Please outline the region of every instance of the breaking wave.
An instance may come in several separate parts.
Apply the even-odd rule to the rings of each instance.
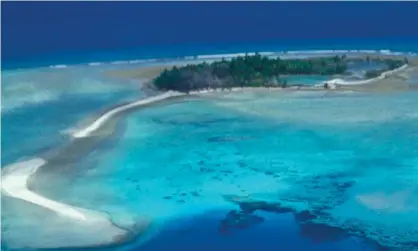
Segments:
[[[175,57],[169,57],[141,59],[120,60],[114,61],[95,61],[82,64],[67,65],[67,64],[50,65],[48,68],[67,68],[71,66],[83,65],[95,67],[105,65],[113,65],[136,64],[141,64],[178,61],[207,60],[213,60],[225,58],[226,59],[247,55],[245,54],[252,55],[258,53],[265,56],[300,57],[307,56],[317,56],[333,54],[353,54],[364,53],[388,55],[417,55],[417,53],[411,52],[398,52],[385,49],[375,50],[356,49],[352,50],[303,50],[281,51],[250,52],[227,53],[225,54],[205,54],[191,55]]]

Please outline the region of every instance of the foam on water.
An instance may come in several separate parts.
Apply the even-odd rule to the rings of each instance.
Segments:
[[[286,51],[282,50],[270,51],[244,51],[235,53],[213,54],[201,54],[181,56],[171,57],[149,58],[143,58],[109,61],[95,61],[79,64],[59,64],[47,66],[49,68],[63,68],[85,66],[95,67],[116,65],[120,66],[139,65],[143,65],[151,63],[158,63],[170,61],[171,62],[179,61],[212,60],[219,60],[223,58],[228,59],[235,57],[249,55],[253,55],[256,53],[266,56],[273,57],[279,56],[283,58],[303,58],[309,56],[328,56],[331,54],[371,54],[394,55],[417,55],[413,52],[401,51],[393,51],[385,49],[377,50],[353,49],[348,50],[292,50]]]
[[[10,110],[28,105],[58,100],[64,95],[102,95],[110,93],[120,92],[129,89],[134,90],[137,84],[131,83],[128,81],[124,81],[113,79],[107,79],[99,75],[99,73],[81,68],[75,69],[67,69],[47,69],[35,71],[31,70],[26,71],[22,71],[18,73],[5,71],[2,75],[2,113],[6,112]]]

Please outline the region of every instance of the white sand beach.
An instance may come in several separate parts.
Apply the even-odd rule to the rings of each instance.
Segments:
[[[113,109],[104,114],[88,126],[73,133],[72,136],[75,138],[83,138],[89,136],[107,121],[112,117],[117,114],[126,110],[144,105],[149,104],[169,98],[173,97],[186,95],[186,93],[175,92],[173,91],[169,91],[162,94],[133,102]],[[400,72],[408,68],[408,63],[396,69],[387,71],[375,78],[365,80],[353,81],[347,81],[340,79],[334,79],[326,81],[313,87],[297,87],[296,89],[314,90],[320,88],[324,87],[325,84],[336,86],[343,86],[362,85],[374,83],[387,77]],[[208,89],[190,92],[189,94],[204,94],[216,92],[225,92],[248,91],[248,90],[252,91],[261,89],[274,90],[281,90],[284,88],[266,88],[246,87],[242,88],[236,87],[229,90],[217,89]]]
[[[345,86],[355,85],[359,85],[370,84],[383,79],[390,76],[391,75],[398,73],[408,68],[408,64],[406,64],[402,66],[393,70],[386,71],[381,74],[377,77],[369,79],[364,80],[352,81],[346,81],[338,78],[330,80],[325,81],[318,85],[317,84],[318,87],[322,86],[327,83],[327,84]]]
[[[81,221],[94,221],[103,220],[102,217],[95,214],[86,215],[86,210],[51,200],[31,191],[27,187],[27,182],[30,176],[35,173],[38,168],[46,164],[47,162],[40,158],[36,158],[20,162],[4,167],[1,186],[6,195],[32,203],[51,210],[60,215]]]
[[[117,114],[126,110],[143,105],[149,104],[154,102],[163,100],[172,97],[180,96],[185,95],[185,93],[173,92],[169,91],[160,95],[155,96],[144,99],[139,100],[113,109],[104,114],[88,126],[72,134],[73,138],[83,138],[88,136],[99,128],[107,121],[112,117]]]
[[[82,138],[90,136],[93,132],[97,130],[112,117],[119,113],[127,110],[133,108],[138,107],[160,101],[170,98],[188,95],[195,95],[213,93],[226,92],[249,91],[253,91],[261,89],[270,90],[281,90],[284,88],[268,88],[260,87],[262,88],[252,87],[245,87],[243,88],[237,87],[229,89],[208,89],[193,91],[188,94],[179,92],[171,91],[166,92],[162,94],[143,99],[121,106],[115,108],[107,112],[94,121],[93,123],[79,130],[77,130],[71,135],[75,138]]]
[[[65,247],[82,247],[108,245],[122,241],[128,238],[132,234],[127,230],[116,226],[111,220],[109,216],[104,213],[82,208],[76,207],[49,199],[29,190],[27,186],[27,182],[30,176],[36,172],[41,166],[48,164],[46,160],[39,158],[36,158],[16,163],[4,167],[2,171],[2,179],[1,188],[4,195],[31,203],[54,212],[59,217],[48,217],[48,221],[36,234],[42,236],[49,236],[49,238],[38,240],[31,238],[26,238],[14,241],[9,244],[15,247],[58,248],[64,244],[60,242],[60,236],[65,236],[73,241],[66,243]],[[148,226],[150,222],[144,219],[140,224],[142,228],[141,231],[146,231]],[[55,242],[51,241],[45,241],[51,238],[58,241]],[[131,222],[132,226],[139,223]],[[96,234],[100,231],[100,235]]]

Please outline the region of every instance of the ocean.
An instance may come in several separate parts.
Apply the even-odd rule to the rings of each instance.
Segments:
[[[358,93],[327,94],[323,92],[302,92],[282,94],[280,100],[273,95],[247,94],[231,94],[215,100],[192,98],[165,103],[133,112],[118,123],[115,135],[106,139],[82,157],[43,173],[31,187],[48,198],[91,210],[107,212],[115,223],[126,228],[142,217],[153,218],[152,229],[144,235],[137,235],[131,240],[103,250],[258,250],[384,250],[399,247],[403,250],[414,250],[417,230],[414,225],[417,193],[413,169],[416,163],[417,138],[416,93],[386,94],[382,96]],[[77,63],[53,61],[54,65],[5,70],[2,75],[2,158],[3,166],[59,149],[71,142],[69,134],[81,125],[89,123],[102,112],[117,104],[145,97],[139,90],[140,80],[119,79],[103,76],[104,70],[135,67],[174,60],[169,56],[144,60],[137,57],[123,58],[123,53],[116,61],[114,55]],[[64,224],[49,213],[2,196],[3,248],[63,246],[69,243],[61,238],[68,235],[68,222]],[[218,54],[254,51],[283,51],[260,45],[205,51],[199,54],[175,51],[177,60],[184,61],[210,54],[220,58]],[[278,206],[273,212],[260,208],[247,211],[243,205],[224,200],[225,195],[250,196],[257,201],[267,201]],[[402,52],[418,52],[399,43],[392,47],[371,44],[347,46],[338,49],[362,50],[398,48]],[[94,228],[73,238],[74,243],[94,239],[104,231]],[[317,45],[303,47],[294,45],[292,54],[327,53],[313,50],[328,45]],[[46,213],[48,222],[41,220]]]
[[[30,189],[52,200],[85,209],[88,215],[106,215],[95,222],[74,221],[44,208],[2,194],[2,250],[91,250],[199,251],[218,250],[352,251],[418,250],[417,204],[418,94],[413,92],[376,93],[308,91],[273,93],[229,93],[217,96],[179,98],[134,110],[119,117],[102,134],[95,136],[93,142],[74,139],[73,133],[117,105],[148,97],[138,88],[146,80],[115,78],[104,74],[107,70],[126,69],[175,61],[183,62],[206,58],[219,59],[228,54],[259,51],[296,55],[327,54],[331,50],[389,51],[408,54],[418,53],[418,40],[411,24],[396,30],[403,23],[413,24],[416,3],[386,4],[367,10],[358,5],[329,3],[334,11],[318,6],[310,10],[292,7],[250,4],[232,16],[234,5],[217,6],[207,3],[194,12],[184,4],[176,9],[178,18],[163,15],[158,22],[151,3],[132,9],[120,23],[101,23],[111,15],[123,15],[123,11],[110,4],[99,8],[94,3],[86,3],[84,11],[46,3],[37,6],[17,4],[1,11],[8,21],[4,35],[10,40],[3,40],[2,79],[2,171],[12,164],[36,158],[48,158],[56,160],[38,171],[29,184]],[[282,26],[297,15],[313,19],[328,14],[328,22],[314,21],[317,31],[299,18],[292,33]],[[80,28],[69,21],[77,12],[80,17],[75,23],[87,23],[94,9],[98,17],[91,22],[109,28],[91,32],[93,25]],[[236,24],[249,24],[247,16],[255,9],[252,27],[258,33],[250,39]],[[221,17],[219,23],[202,22],[205,28],[192,33],[198,20],[210,20],[216,13]],[[280,23],[280,30],[272,35],[271,26],[261,26],[267,21]],[[138,29],[115,29],[136,23]],[[375,21],[367,23],[368,13],[382,22]],[[303,79],[312,84],[324,79]],[[174,6],[170,7],[161,12],[172,13]],[[390,20],[383,14],[393,10]],[[412,77],[411,84],[418,84],[417,78]],[[32,46],[25,46],[32,36]],[[346,18],[337,19],[337,12]],[[55,25],[66,27],[58,31]],[[100,245],[112,241],[112,246]]]

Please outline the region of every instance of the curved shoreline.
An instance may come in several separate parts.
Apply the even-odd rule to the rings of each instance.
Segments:
[[[108,111],[95,120],[89,125],[83,128],[78,130],[71,135],[74,138],[84,138],[90,136],[114,116],[127,110],[165,100],[171,98],[184,96],[191,95],[195,95],[213,93],[217,93],[226,92],[224,93],[232,92],[261,89],[272,90],[283,90],[283,87],[273,87],[269,88],[263,87],[234,87],[229,89],[220,89],[222,88],[214,89],[204,89],[195,91],[191,91],[189,94],[185,93],[172,91],[168,91],[164,93],[144,99],[141,99],[115,108]]]
[[[72,134],[73,138],[82,138],[90,136],[92,133],[98,129],[111,118],[115,115],[126,110],[140,106],[153,103],[155,102],[164,100],[168,98],[186,95],[185,93],[173,92],[169,91],[159,95],[147,98],[148,99],[143,99],[129,103],[125,105],[117,107],[107,112],[94,121],[93,123],[82,129]]]
[[[390,70],[383,72],[378,76],[374,78],[370,79],[361,80],[355,81],[346,81],[339,78],[337,78],[325,81],[324,81],[316,86],[321,87],[327,84],[332,84],[342,86],[359,85],[370,84],[377,81],[381,80],[391,75],[407,69],[409,65],[408,64],[404,64],[398,68],[391,70]]]
[[[28,160],[11,164],[2,168],[2,177],[1,188],[8,196],[23,200],[49,209],[61,215],[78,220],[88,220],[82,212],[80,212],[81,208],[74,207],[69,205],[57,202],[49,199],[29,190],[27,186],[27,182],[30,177],[35,174],[37,170],[48,163],[47,160],[40,158],[35,158]],[[129,109],[174,97],[186,95],[185,93],[167,92],[166,93],[148,98],[132,102],[122,106],[117,107],[105,113],[88,126],[76,132],[72,136],[75,138],[81,138],[88,137],[102,126],[115,115]]]
[[[47,208],[59,214],[72,218],[80,220],[86,220],[86,217],[74,207],[48,199],[31,191],[27,187],[27,181],[39,168],[47,163],[47,161],[43,159],[37,158],[30,160],[16,163],[8,166],[3,169],[5,171],[12,168],[12,170],[3,175],[1,187],[9,196],[30,202],[37,205]],[[114,116],[127,110],[145,105],[150,104],[170,98],[189,95],[193,95],[226,92],[224,93],[232,92],[263,89],[270,90],[284,90],[280,87],[274,88],[256,87],[235,87],[228,90],[220,89],[208,89],[190,92],[189,94],[171,91],[166,92],[162,94],[139,100],[117,107],[108,111],[95,120],[89,125],[71,134],[73,138],[85,138],[90,136]],[[406,68],[409,65],[406,65],[394,70],[382,73],[379,77],[365,81],[375,81],[388,75]],[[319,89],[317,88],[308,87],[307,89]],[[299,89],[306,89],[306,88],[296,88]]]
[[[4,167],[2,177],[1,188],[5,195],[45,208],[64,218],[68,218],[78,225],[82,229],[79,235],[79,241],[73,241],[64,245],[48,242],[36,245],[27,244],[22,246],[34,248],[76,248],[100,246],[106,246],[115,244],[131,238],[133,234],[128,230],[114,224],[110,217],[101,212],[69,205],[49,199],[30,190],[27,188],[28,179],[41,167],[47,164],[47,161],[41,158],[35,158],[29,160],[15,163]],[[83,239],[83,235],[83,231],[89,231],[96,229],[100,229],[103,231],[98,240]],[[66,229],[61,232],[55,230],[53,234],[59,235],[63,234],[67,235],[72,234],[71,229],[66,234]],[[90,232],[85,232],[84,234],[88,234]],[[17,247],[15,242],[13,246]],[[18,246],[23,244],[17,243]],[[53,224],[54,221],[48,224]],[[149,224],[142,224],[147,226]]]
[[[104,222],[112,224],[116,228],[123,232],[123,234],[127,234],[128,232],[114,225],[109,219],[98,212],[96,214],[89,210],[77,207],[51,200],[28,189],[27,184],[28,179],[37,172],[37,170],[48,163],[46,159],[37,158],[16,163],[6,166],[3,170],[1,188],[8,196],[28,202],[48,209],[60,215],[74,220],[80,222]],[[79,130],[72,134],[72,138],[85,138],[90,136],[116,115],[130,109],[146,105],[174,97],[185,96],[189,94],[183,93],[170,91],[162,94],[132,102],[112,109],[105,113],[95,120],[89,125]],[[263,89],[267,90],[272,89],[283,90],[283,88],[267,88],[263,87],[259,88],[245,87],[244,88],[236,87],[227,91],[219,89],[214,89],[195,91],[189,93],[192,94],[203,94],[215,92],[228,92]],[[408,64],[397,69],[383,73],[379,76],[373,79],[359,81],[366,82],[362,84],[373,82],[384,78],[388,75],[407,68]],[[319,88],[308,87],[314,89],[318,90]]]
[[[7,196],[26,201],[31,203],[48,209],[60,215],[71,218],[75,220],[89,221],[88,217],[82,212],[84,209],[51,200],[36,193],[28,189],[27,184],[30,177],[36,173],[38,169],[47,164],[47,160],[40,158],[34,158],[29,160],[19,162],[8,165],[2,169],[2,179],[1,188]],[[145,99],[138,100],[115,108],[105,113],[88,126],[72,134],[73,138],[84,138],[89,136],[100,128],[115,115],[129,109],[153,103],[174,97],[199,94],[205,94],[215,92],[229,92],[219,89],[194,91],[189,94],[171,91]],[[252,90],[256,88],[232,88],[230,92],[249,90]]]
[[[103,226],[110,227],[115,236],[107,236],[111,239],[102,240],[98,243],[83,245],[81,247],[102,246],[121,242],[126,239],[127,235],[132,234],[129,231],[116,225],[107,217],[103,213],[73,206],[55,201],[47,198],[35,192],[31,191],[28,187],[28,181],[41,168],[48,165],[56,159],[60,159],[59,154],[50,160],[43,158],[34,158],[24,161],[17,162],[6,166],[2,168],[1,183],[1,189],[4,194],[10,197],[28,202],[47,209],[63,217],[68,218],[76,222],[89,225],[91,223]],[[188,94],[169,91],[162,94],[139,100],[114,108],[105,113],[89,125],[73,134],[74,138],[84,141],[82,138],[86,138],[106,124],[112,118],[118,114],[133,108],[142,106],[175,97],[184,96]],[[142,220],[141,222],[133,224],[141,227],[140,234],[146,231],[150,221],[146,220]],[[71,243],[67,247],[80,247],[76,243]],[[74,141],[69,144],[74,146],[77,141]],[[66,150],[61,153],[66,155]],[[38,246],[35,248],[44,248]]]
[[[57,214],[77,220],[87,221],[88,220],[84,214],[80,212],[77,208],[72,206],[54,201],[42,196],[27,189],[27,181],[30,176],[36,172],[38,168],[48,163],[43,159],[39,158],[36,158],[21,162],[20,162],[4,167],[7,174],[2,176],[2,182],[1,187],[7,194],[9,196],[23,200],[49,209],[57,213]]]

